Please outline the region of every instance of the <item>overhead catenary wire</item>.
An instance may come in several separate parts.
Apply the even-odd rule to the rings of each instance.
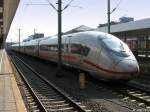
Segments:
[[[63,10],[67,9],[74,0],[71,0],[63,9]]]
[[[60,30],[62,30],[61,26],[62,28],[62,18],[61,20],[62,16],[62,11],[68,8],[68,6],[74,1],[72,0],[62,9],[62,0],[58,0],[58,3],[55,4],[58,4],[58,9],[56,9],[54,5],[48,0],[47,0],[50,6],[52,6],[52,8],[58,12],[58,69],[56,73],[56,76],[60,77],[64,75],[60,72],[62,72],[62,59],[61,55],[62,53],[61,48],[62,44],[61,46],[62,41],[61,43],[62,39],[61,41],[62,31]]]
[[[49,5],[56,11],[58,12],[58,72],[57,70],[56,76],[63,76],[61,75],[61,71],[62,67],[61,69],[62,64],[61,53],[61,37],[62,35],[61,28],[62,30],[61,25],[61,20],[62,22],[61,17],[62,11],[68,8],[69,5],[70,7],[70,4],[75,0],[70,0],[66,6],[62,9],[62,0],[57,0],[59,1],[55,4],[58,4],[58,9],[48,0],[47,0],[48,4]],[[34,4],[37,5],[41,5],[39,4]],[[33,3],[32,5],[34,5]]]
[[[120,0],[114,9],[111,9],[113,10],[109,13],[111,14],[117,9],[122,2],[124,0]]]
[[[57,7],[56,9],[55,6],[48,0],[47,1],[52,8],[57,11],[58,11]]]

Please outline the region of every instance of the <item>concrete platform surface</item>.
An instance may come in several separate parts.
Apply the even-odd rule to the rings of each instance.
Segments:
[[[25,109],[25,105],[24,103],[19,89],[16,82],[13,71],[10,64],[7,54],[5,50],[6,49],[0,49],[0,112],[27,112],[26,107]]]

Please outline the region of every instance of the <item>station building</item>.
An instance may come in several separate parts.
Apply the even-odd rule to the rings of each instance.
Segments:
[[[120,23],[114,24],[110,26],[110,30],[111,34],[115,35],[128,44],[128,45],[132,50],[135,54],[135,55],[147,57],[150,55],[150,18],[146,19],[144,19],[136,21],[132,21],[123,23]],[[105,26],[101,26],[96,29],[96,30],[104,32],[108,32],[108,28],[106,24]]]
[[[24,42],[36,39],[43,38],[44,38],[44,33],[36,33],[33,35],[28,36],[28,38],[23,40],[23,42]]]

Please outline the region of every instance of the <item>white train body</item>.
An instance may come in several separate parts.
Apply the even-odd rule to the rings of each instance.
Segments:
[[[62,61],[64,65],[72,66],[73,67],[88,72],[95,77],[102,79],[125,79],[125,80],[133,78],[137,76],[139,71],[139,67],[136,59],[131,51],[126,44],[116,37],[105,33],[93,31],[89,31],[85,32],[77,33],[66,35],[65,34],[62,38]],[[21,52],[48,60],[57,62],[58,58],[58,40],[57,36],[53,36],[55,37],[51,37],[43,39],[34,40],[27,42],[21,44]],[[14,50],[18,51],[18,44],[11,46]]]

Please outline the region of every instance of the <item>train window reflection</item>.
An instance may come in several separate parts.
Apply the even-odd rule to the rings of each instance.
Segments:
[[[88,54],[90,49],[87,47],[80,44],[71,44],[71,53],[78,54],[85,56],[89,55]]]
[[[81,45],[79,44],[71,44],[71,53],[80,54],[81,52]]]
[[[82,46],[81,54],[85,56],[87,56],[90,50],[87,46]]]
[[[103,39],[102,40],[102,41],[105,45],[107,47],[110,49],[117,51],[124,51],[125,50],[124,47],[123,43],[118,39],[116,38],[105,38]]]
[[[56,45],[40,45],[40,50],[42,51],[46,51],[57,52],[58,50],[58,46]]]

